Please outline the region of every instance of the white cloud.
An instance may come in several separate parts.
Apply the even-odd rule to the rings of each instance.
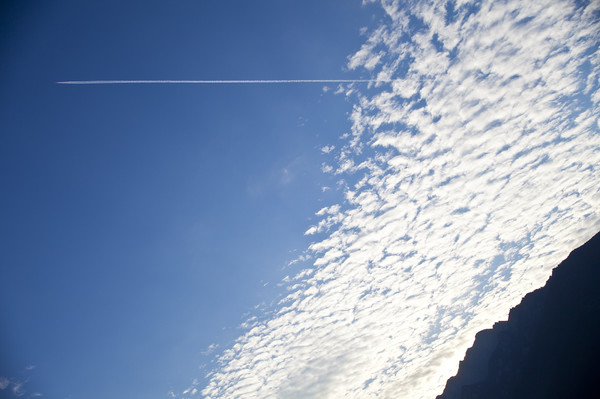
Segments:
[[[321,169],[323,173],[330,173],[334,171],[333,167],[324,163],[321,165]]]
[[[27,383],[27,380],[24,381],[17,378],[9,378],[0,376],[0,391],[8,390],[12,393],[12,397],[22,397],[27,393],[24,387]],[[29,395],[30,397],[43,396],[39,393],[34,393]],[[26,370],[31,370],[32,368],[27,367]]]
[[[11,389],[13,394],[14,395],[18,397],[25,395],[22,389],[23,385],[23,382],[19,381],[11,383],[13,384],[12,385]]]
[[[350,119],[353,127],[338,155],[336,167],[323,165],[324,171],[340,174],[347,181],[346,202],[319,210],[320,221],[305,233],[330,232],[308,248],[315,262],[288,282],[288,293],[267,318],[253,320],[232,348],[224,351],[202,394],[207,397],[282,398],[432,398],[439,394],[478,331],[507,316],[508,311],[526,293],[544,284],[553,267],[600,229],[600,134],[598,125],[600,60],[595,49],[600,39],[597,2],[580,9],[565,1],[527,2],[511,1],[457,2],[455,18],[446,18],[446,1],[412,2],[403,10],[397,1],[382,1],[390,21],[376,29],[357,53],[349,58],[349,67],[393,75],[403,62],[409,62],[405,80],[374,90],[346,90],[356,103]],[[427,24],[415,33],[408,14]],[[443,45],[442,50],[431,42],[434,34]]]
[[[213,343],[208,346],[206,350],[201,352],[202,355],[208,355],[214,352],[219,346],[220,345],[216,344]]]
[[[333,145],[329,145],[321,148],[321,152],[327,154],[334,150],[335,148],[335,146]]]

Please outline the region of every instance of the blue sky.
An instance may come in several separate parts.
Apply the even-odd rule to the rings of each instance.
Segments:
[[[393,1],[270,1],[88,2],[62,1],[33,6],[12,2],[2,7],[0,96],[1,252],[0,307],[0,395],[4,397],[99,398],[286,397],[433,397],[454,372],[477,331],[506,316],[524,294],[544,284],[553,267],[600,228],[600,176],[598,6],[592,2],[549,1],[545,4],[461,1],[401,4]],[[129,85],[65,86],[56,81],[100,79],[398,79],[379,84],[185,85]]]

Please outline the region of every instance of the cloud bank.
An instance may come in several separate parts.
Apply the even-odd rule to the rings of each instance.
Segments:
[[[324,157],[335,155],[335,162],[323,166],[324,170],[338,175],[343,182],[346,201],[318,211],[320,221],[305,232],[315,238],[307,252],[315,262],[288,282],[288,293],[264,319],[249,319],[246,331],[231,348],[223,352],[205,387],[194,385],[184,395],[217,398],[434,398],[457,368],[476,332],[507,316],[508,310],[530,291],[543,285],[553,267],[600,228],[599,37],[599,6],[598,2],[539,1],[459,1],[380,1],[388,19],[371,32],[359,52],[349,57],[348,68],[366,68],[377,80],[398,79],[388,84],[372,84],[370,88],[345,85],[340,90],[353,101],[352,127],[342,143],[326,148]]]

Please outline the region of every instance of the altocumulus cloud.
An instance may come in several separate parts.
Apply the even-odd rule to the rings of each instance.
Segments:
[[[320,222],[306,231],[317,239],[307,251],[315,262],[288,282],[288,293],[265,318],[249,320],[247,329],[231,348],[223,352],[204,389],[194,386],[185,393],[214,398],[431,398],[440,393],[448,377],[454,374],[476,332],[503,318],[524,294],[544,284],[553,267],[600,228],[600,136],[598,122],[600,97],[599,6],[597,2],[542,1],[454,1],[381,2],[388,20],[371,32],[362,48],[349,58],[348,68],[365,68],[378,79],[400,79],[366,88],[344,85],[340,91],[355,103],[351,116],[352,130],[334,152],[336,161],[324,169],[345,180],[345,201],[319,211]]]

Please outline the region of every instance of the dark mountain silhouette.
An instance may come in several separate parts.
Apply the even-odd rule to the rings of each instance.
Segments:
[[[456,376],[449,379],[443,393],[436,399],[533,399],[600,398],[600,232],[584,245],[572,251],[568,258],[555,268],[545,286],[526,295],[520,304],[510,311],[508,321],[497,322],[492,329],[480,331],[476,336],[473,346],[468,350]]]

